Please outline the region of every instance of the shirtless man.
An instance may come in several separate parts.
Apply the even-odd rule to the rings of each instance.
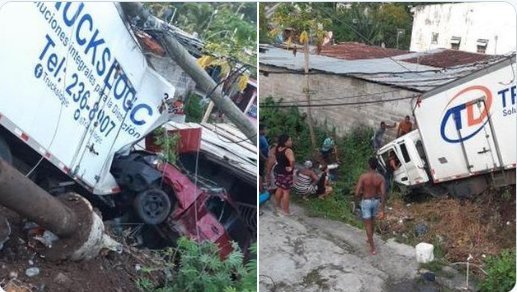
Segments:
[[[376,172],[377,164],[377,160],[373,157],[368,160],[369,168],[368,172],[361,175],[357,184],[355,192],[356,204],[360,201],[361,211],[367,235],[367,240],[370,246],[370,251],[373,256],[376,252],[373,240],[374,220],[376,216],[380,219],[384,216],[385,198],[385,184],[383,176]]]

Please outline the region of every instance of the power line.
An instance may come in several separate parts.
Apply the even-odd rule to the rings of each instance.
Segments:
[[[355,95],[339,97],[330,98],[314,99],[310,101],[319,101],[334,100],[349,99],[361,97],[372,97],[378,95],[386,94],[391,93],[398,92],[401,90],[391,90],[393,91],[388,91],[371,93]],[[304,103],[309,101],[305,100],[301,100],[299,101],[279,101],[275,103],[280,104],[285,104],[302,102]],[[285,97],[289,97],[294,98],[297,96],[292,95],[290,96],[282,96]]]
[[[260,104],[260,107],[265,108],[276,108],[299,107],[307,107],[314,108],[318,107],[341,106],[348,106],[359,105],[372,104],[389,102],[409,99],[416,98],[420,95],[412,95],[410,96],[395,98],[380,100],[369,101],[353,102],[338,103],[318,104],[313,104],[309,105],[305,104],[301,105],[276,105]]]

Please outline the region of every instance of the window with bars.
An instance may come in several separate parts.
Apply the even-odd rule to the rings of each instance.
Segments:
[[[486,51],[486,50],[488,43],[488,39],[478,39],[477,42],[477,52],[479,53],[483,53],[483,55]]]
[[[461,37],[459,37],[453,36],[450,41],[451,47],[451,49],[455,50],[459,50],[460,45],[461,41]]]

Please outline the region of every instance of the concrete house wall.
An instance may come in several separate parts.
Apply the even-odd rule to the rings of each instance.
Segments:
[[[384,85],[355,78],[329,74],[314,74],[310,76],[311,100],[314,104],[325,104],[349,102],[358,102],[370,100],[389,99],[417,95],[414,91]],[[405,115],[412,115],[410,99],[380,103],[357,105],[319,107],[312,107],[313,119],[322,126],[326,120],[329,125],[334,125],[338,135],[342,135],[354,127],[360,124],[376,129],[382,120],[390,124],[401,121]],[[281,73],[269,73],[267,77],[261,74],[259,95],[262,102],[267,96],[272,96],[277,100],[282,97],[284,101],[302,101],[301,105],[306,99],[303,89],[306,83],[302,74],[285,71]],[[385,141],[396,136],[396,129],[389,129],[386,133]],[[277,71],[279,69],[261,64],[261,69],[265,71]],[[306,112],[307,108],[300,107],[301,112]],[[358,97],[348,98],[343,97],[362,95]],[[373,94],[373,96],[363,96]]]

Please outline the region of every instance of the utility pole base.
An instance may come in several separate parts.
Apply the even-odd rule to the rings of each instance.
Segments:
[[[104,226],[101,218],[93,210],[92,206],[86,199],[75,193],[68,193],[58,198],[63,204],[74,212],[78,220],[76,231],[72,236],[65,238],[61,238],[49,249],[43,255],[50,260],[65,260],[67,259],[75,261],[88,260],[97,256],[101,249],[105,247],[106,235],[104,235]],[[116,247],[118,250],[120,247]]]

